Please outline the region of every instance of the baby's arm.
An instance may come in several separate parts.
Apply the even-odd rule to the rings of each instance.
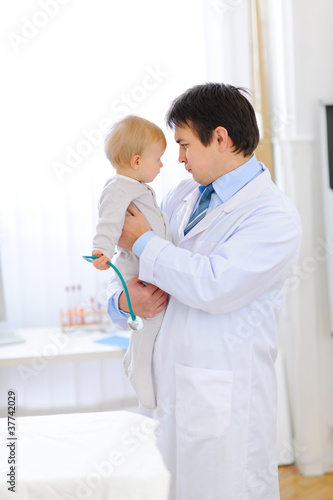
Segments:
[[[108,270],[110,266],[106,264],[107,260],[111,260],[113,256],[116,245],[121,234],[127,207],[132,197],[131,193],[124,192],[119,183],[109,182],[104,188],[99,205],[99,217],[96,229],[96,233],[93,240],[93,250],[92,255],[101,257],[93,261],[94,267],[100,270]]]

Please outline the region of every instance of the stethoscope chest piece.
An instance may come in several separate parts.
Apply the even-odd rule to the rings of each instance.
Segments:
[[[132,330],[136,331],[141,330],[143,326],[143,322],[141,317],[137,316],[136,316],[134,321],[131,317],[132,316],[130,316],[127,321],[128,325]]]

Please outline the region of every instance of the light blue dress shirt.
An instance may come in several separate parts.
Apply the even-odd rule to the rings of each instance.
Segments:
[[[207,213],[214,209],[229,199],[247,184],[261,173],[264,171],[262,164],[258,162],[254,154],[248,161],[236,169],[220,177],[213,182],[214,192],[211,197],[210,204],[208,208]],[[108,312],[113,320],[128,318],[128,314],[121,311],[118,307],[118,301],[123,289],[120,289],[116,294],[109,299]],[[153,231],[148,231],[141,236],[134,244],[132,250],[134,254],[140,257],[148,241],[156,235]],[[205,186],[199,186],[199,193],[198,199],[193,208],[192,214],[196,208],[200,200],[201,195],[205,188]]]

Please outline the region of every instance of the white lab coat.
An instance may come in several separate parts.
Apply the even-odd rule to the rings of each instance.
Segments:
[[[157,408],[153,414],[160,422],[158,433],[158,444],[172,476],[170,500],[279,500],[277,468],[276,435],[277,393],[274,362],[277,354],[278,311],[281,305],[282,286],[298,257],[301,237],[301,226],[298,214],[293,205],[271,180],[269,172],[266,168],[262,173],[220,206],[214,209],[184,237],[183,231],[198,195],[198,185],[192,180],[185,180],[169,194],[162,208],[169,218],[173,244],[157,236],[148,242],[140,258],[140,280],[153,283],[170,294],[170,301],[154,349],[153,362],[157,396]]]

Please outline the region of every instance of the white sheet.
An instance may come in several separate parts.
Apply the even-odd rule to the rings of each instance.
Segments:
[[[155,443],[155,432],[158,422],[138,414],[124,411],[111,412],[23,417],[16,419],[15,464],[15,494],[8,490],[7,475],[10,469],[8,462],[11,438],[8,439],[7,419],[0,419],[0,499],[5,500],[81,500],[166,500],[168,495],[169,476]]]

